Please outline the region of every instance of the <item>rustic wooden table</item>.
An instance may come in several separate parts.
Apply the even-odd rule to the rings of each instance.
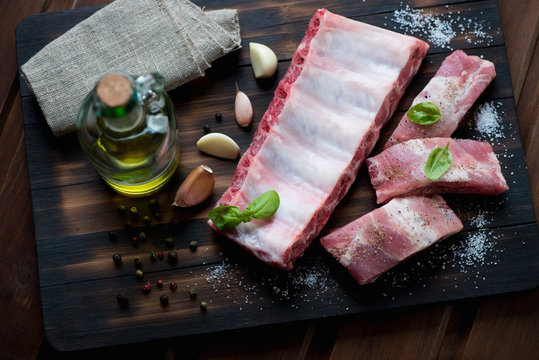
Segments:
[[[93,358],[105,355],[176,359],[200,358],[296,358],[301,359],[396,358],[529,359],[536,358],[539,347],[539,290],[430,306],[416,307],[355,316],[231,331],[214,335],[185,337],[164,341],[155,341],[68,354],[57,352],[46,342],[43,325],[25,142],[17,68],[14,30],[20,19],[32,14],[110,3],[106,0],[21,0],[0,2],[0,19],[3,30],[0,34],[3,64],[0,68],[0,169],[0,243],[2,247],[0,258],[0,357],[7,359],[41,358],[46,359],[71,358]],[[539,136],[539,50],[538,44],[539,24],[539,1],[517,0],[500,0],[499,4],[519,121],[536,213],[539,217],[539,142],[533,140]],[[238,6],[263,7],[266,1],[240,2]],[[412,5],[419,5],[422,1],[411,1]]]

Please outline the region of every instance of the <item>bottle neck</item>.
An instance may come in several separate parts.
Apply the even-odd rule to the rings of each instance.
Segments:
[[[136,92],[132,89],[130,98],[127,104],[123,106],[115,107],[107,107],[100,99],[100,107],[99,105],[96,112],[99,117],[100,116],[113,119],[118,118],[122,118],[126,117],[136,108],[139,103],[139,100]]]
[[[99,127],[110,136],[117,137],[128,136],[134,133],[139,127],[143,126],[145,112],[139,98],[139,94],[136,88],[134,80],[130,77],[122,74],[109,74],[99,81],[96,88],[96,100],[94,103],[94,108],[95,114],[98,120]]]

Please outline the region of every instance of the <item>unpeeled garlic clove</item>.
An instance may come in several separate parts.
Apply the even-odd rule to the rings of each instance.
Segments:
[[[276,71],[278,66],[278,62],[277,57],[271,49],[265,45],[259,43],[249,42],[250,54],[250,58],[253,70],[256,78],[268,78],[274,75]]]
[[[233,139],[221,133],[210,133],[201,137],[197,142],[197,146],[199,150],[210,155],[227,159],[231,159],[234,160],[238,157],[240,148]]]
[[[250,100],[246,94],[239,90],[239,89],[236,83],[235,111],[235,115],[237,123],[242,127],[246,127],[250,125],[252,121],[253,117],[253,109]]]
[[[213,171],[211,168],[205,165],[201,165],[196,168],[188,175],[179,188],[176,193],[173,205],[180,207],[188,207],[200,204],[210,196],[214,188],[215,183],[215,179]]]

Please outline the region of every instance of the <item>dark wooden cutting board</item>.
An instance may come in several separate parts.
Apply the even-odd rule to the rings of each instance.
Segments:
[[[74,134],[57,139],[51,133],[29,88],[21,80],[21,89],[45,330],[49,342],[60,350],[75,350],[185,335],[335,316],[526,290],[538,287],[539,239],[519,132],[504,43],[496,1],[415,1],[414,5],[436,16],[454,18],[454,29],[467,18],[484,25],[485,33],[467,34],[457,33],[450,46],[494,61],[498,76],[469,112],[457,133],[457,137],[482,139],[483,135],[475,130],[473,114],[478,105],[491,102],[496,105],[504,123],[503,137],[492,142],[511,190],[499,196],[445,196],[447,201],[463,221],[464,231],[403,262],[368,286],[359,286],[315,241],[291,272],[276,270],[262,264],[226,239],[214,234],[206,224],[207,212],[229,184],[237,162],[217,159],[199,153],[195,146],[205,124],[234,138],[243,150],[247,149],[259,120],[272,97],[278,80],[285,72],[311,17],[318,7],[367,23],[406,33],[393,19],[394,11],[403,8],[399,1],[311,1],[282,3],[278,1],[216,1],[201,2],[209,9],[227,7],[238,8],[244,48],[217,61],[203,79],[194,81],[170,93],[176,109],[181,145],[181,163],[176,175],[163,191],[153,197],[161,204],[161,220],[154,219],[147,230],[140,220],[133,223],[138,231],[146,230],[149,238],[133,247],[124,228],[130,216],[117,213],[118,205],[137,206],[141,215],[149,214],[148,198],[129,199],[116,194],[107,187],[84,156]],[[20,66],[43,46],[100,8],[85,8],[69,11],[31,16],[20,22],[16,35]],[[175,209],[170,206],[175,190],[188,173],[200,163],[213,167],[217,178],[214,194],[208,201],[192,209]],[[364,166],[350,191],[339,205],[321,234],[325,234],[376,208],[375,197]],[[381,138],[386,139],[414,97],[427,83],[450,50],[434,44]],[[251,40],[273,47],[280,61],[277,78],[256,82],[249,64],[248,44]],[[232,115],[236,83],[251,97],[255,112],[255,126],[247,130],[238,128]],[[151,250],[169,252],[163,240],[172,236],[179,260],[174,266],[165,260],[150,262]],[[136,281],[133,261],[136,256],[143,260],[144,282]],[[124,310],[117,305],[116,296],[120,291],[129,297],[129,306]],[[155,286],[157,279],[179,284],[176,291]],[[115,268],[111,258],[117,252],[123,255],[123,265]],[[163,308],[158,301],[161,294],[169,294],[170,304]],[[141,284],[152,282],[152,292],[146,295],[141,292]],[[117,232],[119,240],[111,243],[108,231]],[[199,241],[197,251],[191,251],[188,244],[193,240]],[[197,288],[197,298],[191,299],[187,290]],[[222,123],[214,121],[215,112],[223,113]],[[207,312],[199,310],[200,301],[208,302]],[[418,37],[428,41],[427,34],[419,33]]]

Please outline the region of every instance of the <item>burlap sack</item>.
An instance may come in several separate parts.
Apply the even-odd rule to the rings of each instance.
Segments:
[[[214,60],[239,47],[241,42],[237,12],[233,10],[221,10],[205,12],[187,0],[116,0],[77,25],[45,47],[21,67],[22,74],[35,94],[44,115],[53,133],[57,136],[74,131],[78,110],[85,96],[105,73],[115,71],[136,75],[157,71],[165,77],[167,90],[173,89],[195,78],[204,76],[204,72]]]

